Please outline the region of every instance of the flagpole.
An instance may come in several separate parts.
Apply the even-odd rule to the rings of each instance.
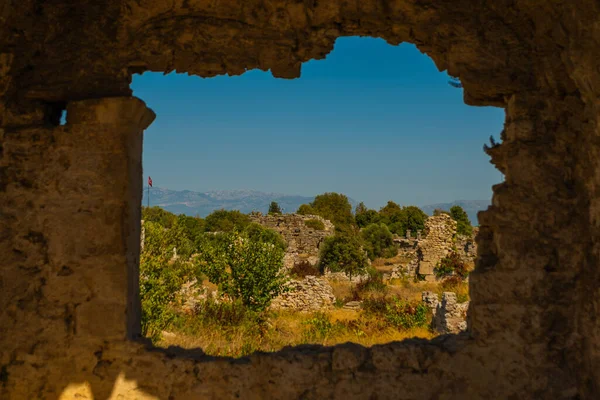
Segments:
[[[149,188],[150,190],[150,186],[148,183],[148,193],[147,198],[148,196],[147,202],[148,208],[149,210],[150,199]]]

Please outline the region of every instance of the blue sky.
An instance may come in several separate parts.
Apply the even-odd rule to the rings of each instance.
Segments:
[[[504,109],[465,106],[461,90],[448,85],[448,76],[438,71],[431,59],[409,44],[392,46],[380,39],[364,38],[340,38],[325,60],[313,60],[303,65],[301,78],[293,80],[276,79],[268,72],[250,71],[241,76],[223,76],[207,79],[179,74],[146,73],[134,76],[132,87],[135,95],[145,101],[158,117],[144,135],[144,176],[151,175],[155,186],[177,190],[202,191],[232,189],[246,189],[308,196],[330,191],[343,193],[376,209],[391,199],[403,205],[420,205],[464,199],[490,199],[492,186],[502,179],[481,149],[492,133],[498,139],[504,120]]]

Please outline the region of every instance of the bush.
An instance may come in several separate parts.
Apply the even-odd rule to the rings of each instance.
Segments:
[[[308,276],[316,276],[320,275],[320,271],[308,261],[302,261],[295,263],[293,267],[290,271],[290,275],[298,279],[302,279]]]
[[[356,223],[359,228],[363,228],[371,224],[375,224],[380,222],[381,218],[378,212],[370,209],[366,211],[355,216]]]
[[[273,299],[283,291],[286,280],[283,270],[283,250],[273,244],[250,239],[247,235],[242,235],[234,232],[224,234],[222,240],[217,242],[213,246],[209,245],[202,249],[201,258],[204,263],[203,271],[212,283],[218,285],[220,292],[235,300],[239,300],[252,311],[264,311]]]
[[[388,298],[384,297],[365,299],[362,305],[364,310],[368,315],[372,315],[378,317],[383,317],[386,323],[397,328],[405,329],[409,329],[417,327],[424,327],[428,325],[428,307],[420,301],[408,301],[395,297]]]
[[[345,231],[351,230],[355,225],[355,220],[352,211],[352,207],[346,195],[335,193],[325,193],[315,197],[314,201],[307,205],[302,205],[298,210],[298,214],[311,215],[317,215],[332,222],[335,226],[336,230]]]
[[[141,318],[142,334],[155,340],[159,338],[161,333],[172,321],[175,316],[174,310],[179,300],[177,296],[183,284],[195,279],[199,280],[201,274],[198,267],[194,262],[182,261],[183,258],[172,260],[173,248],[177,247],[180,254],[190,255],[192,247],[189,240],[185,237],[183,228],[175,222],[171,229],[166,229],[158,223],[145,222],[145,245],[140,257],[140,296],[142,312]]]
[[[385,224],[371,224],[362,230],[361,233],[362,238],[369,257],[372,261],[379,257],[390,258],[395,256],[399,252],[393,240],[392,234]]]
[[[468,275],[468,271],[465,263],[461,259],[459,253],[453,252],[447,256],[443,258],[440,262],[434,269],[434,274],[439,278],[455,275],[464,280]]]
[[[271,229],[266,228],[261,225],[253,222],[246,226],[244,230],[245,235],[252,240],[264,243],[272,244],[279,249],[284,250],[287,248],[287,244],[281,235],[277,232]]]
[[[196,309],[195,317],[202,325],[215,325],[227,327],[235,326],[239,326],[245,323],[257,321],[257,315],[246,307],[241,301],[217,301],[209,296],[208,298],[197,304]]]
[[[383,274],[374,268],[370,267],[371,268],[367,268],[368,278],[360,282],[356,286],[356,291],[361,292],[374,292],[385,293],[388,289],[383,280]]]
[[[335,326],[332,322],[328,314],[322,312],[318,312],[313,315],[313,317],[307,320],[302,323],[305,327],[302,336],[304,342],[310,342],[323,341],[327,339],[327,337],[333,334],[335,330]]]
[[[323,222],[321,220],[315,219],[310,219],[305,221],[305,225],[309,228],[316,230],[325,230],[325,226]]]
[[[320,248],[320,269],[323,273],[327,268],[333,272],[344,272],[350,277],[364,273],[368,265],[368,259],[363,250],[359,241],[356,237],[349,235],[342,235],[336,234],[335,236],[326,238]]]
[[[429,309],[423,302],[411,302],[394,298],[393,302],[386,304],[385,318],[389,324],[402,328],[407,329],[418,327],[423,327],[428,324],[428,320],[427,316]]]
[[[223,209],[214,211],[205,218],[205,230],[208,232],[231,232],[235,230],[241,231],[252,222],[249,216],[238,211],[228,211]]]
[[[282,211],[278,203],[274,201],[273,200],[270,204],[268,212],[268,214],[281,214],[282,212]]]
[[[427,216],[422,210],[415,206],[411,206],[401,207],[397,204],[391,201],[389,201],[387,205],[380,210],[381,221],[387,225],[392,233],[402,236],[406,236],[406,231],[410,229],[413,233],[424,229],[425,223]]]
[[[472,236],[473,232],[472,226],[467,214],[462,207],[456,205],[450,208],[450,214],[453,219],[457,222],[457,233],[463,235]]]
[[[157,206],[149,207],[142,207],[142,219],[146,222],[152,222],[157,223],[161,225],[165,228],[170,228],[174,223],[177,219],[176,215],[161,208]]]

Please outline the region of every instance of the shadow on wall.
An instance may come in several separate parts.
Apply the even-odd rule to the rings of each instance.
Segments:
[[[437,369],[436,363],[444,359],[443,354],[455,352],[469,343],[468,334],[439,336],[433,340],[413,339],[365,348],[351,343],[330,347],[315,345],[305,345],[266,354],[256,354],[238,359],[205,356],[201,350],[187,350],[175,347],[159,349],[135,342],[124,342],[95,352],[95,362],[84,366],[81,360],[88,358],[83,351],[80,358],[72,360],[74,365],[83,367],[79,377],[66,374],[51,380],[59,390],[56,397],[44,392],[45,388],[39,388],[43,398],[64,400],[69,399],[203,399],[332,398],[342,392],[360,394],[360,398],[404,392],[405,398],[418,399],[430,398],[445,384],[431,382],[431,374]],[[372,384],[391,374],[398,375],[394,380],[389,379],[379,386]]]

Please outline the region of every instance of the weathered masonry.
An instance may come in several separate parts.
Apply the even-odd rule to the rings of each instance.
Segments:
[[[93,0],[3,0],[0,8],[0,399],[114,398],[157,399],[595,399],[600,398],[600,11],[599,1],[479,0]],[[290,348],[274,354],[257,354],[240,361],[202,356],[201,352],[150,349],[136,337],[140,326],[136,288],[140,225],[142,132],[154,117],[141,100],[131,97],[131,74],[145,71],[184,72],[205,77],[241,74],[251,68],[270,69],[277,78],[298,78],[303,61],[327,56],[338,37],[350,35],[381,37],[393,45],[410,41],[433,58],[438,68],[462,79],[467,104],[505,107],[506,121],[501,144],[491,150],[492,161],[505,176],[505,182],[494,187],[493,206],[479,214],[478,261],[470,280],[472,300],[468,312],[468,328],[465,334],[443,336],[433,341],[412,340],[367,348],[353,345]],[[66,107],[67,125],[60,125],[60,114]]]

